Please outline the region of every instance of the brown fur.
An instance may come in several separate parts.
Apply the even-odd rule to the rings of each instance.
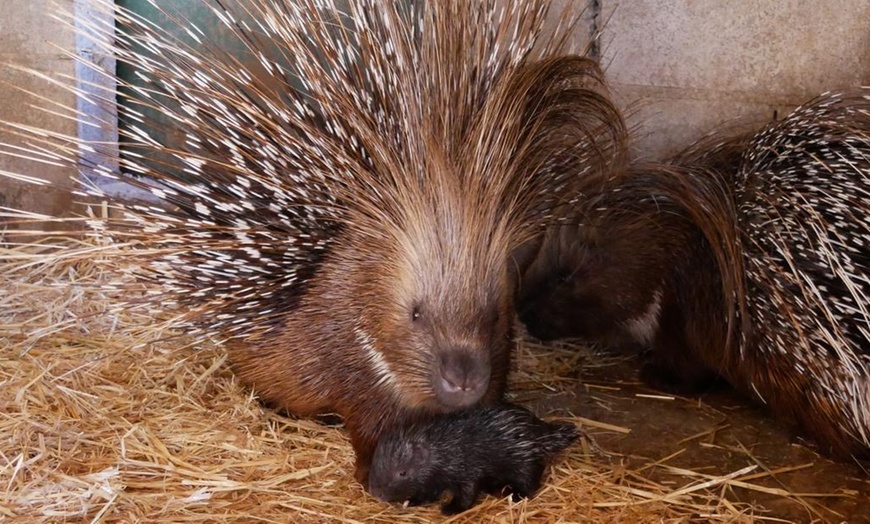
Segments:
[[[520,318],[534,336],[546,340],[571,336],[601,342],[613,347],[650,348],[652,352],[645,365],[645,377],[661,386],[677,381],[690,390],[707,385],[712,377],[710,371],[699,362],[701,347],[707,352],[709,340],[728,340],[728,327],[718,320],[727,318],[727,305],[723,298],[723,285],[738,286],[736,279],[723,283],[717,267],[717,255],[690,214],[675,201],[678,196],[690,197],[685,180],[693,176],[704,177],[710,174],[701,169],[696,172],[680,166],[649,166],[633,168],[608,190],[583,205],[582,227],[566,226],[553,231],[543,243],[534,260],[523,275],[519,298]],[[711,235],[726,235],[728,229],[709,224]]]
[[[338,242],[339,247],[323,265],[301,305],[286,315],[279,335],[259,342],[231,346],[229,354],[235,373],[265,400],[292,413],[303,416],[334,411],[344,418],[357,455],[359,480],[366,478],[368,465],[379,435],[400,421],[412,421],[425,414],[448,412],[452,407],[439,404],[432,389],[433,358],[437,356],[437,348],[461,344],[488,361],[491,367],[491,378],[482,403],[500,399],[504,390],[512,343],[511,323],[513,307],[507,284],[507,265],[476,270],[473,274],[485,276],[485,282],[470,282],[465,279],[471,270],[451,272],[454,278],[433,289],[421,289],[425,296],[427,321],[420,329],[412,324],[407,294],[396,283],[417,280],[393,274],[396,269],[388,261],[399,254],[369,249],[362,251]],[[376,372],[366,351],[355,334],[355,328],[366,334],[389,367],[393,380],[385,382]],[[475,289],[462,291],[466,285]]]

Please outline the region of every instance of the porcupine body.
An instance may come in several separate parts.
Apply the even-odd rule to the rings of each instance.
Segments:
[[[597,211],[585,207],[588,227],[564,231],[548,240],[524,281],[519,313],[533,333],[544,338],[569,336],[626,341],[651,348],[646,373],[660,385],[704,386],[714,375],[722,378],[813,438],[823,452],[841,457],[869,455],[870,443],[870,320],[867,309],[870,280],[870,88],[823,95],[757,133],[718,144],[701,144],[666,165],[634,170],[611,191],[599,198]]]
[[[194,42],[187,42],[107,0],[95,4],[114,13],[119,29],[94,26],[87,31],[114,42],[102,50],[134,69],[143,83],[91,96],[92,101],[112,107],[116,95],[134,104],[119,109],[123,142],[119,173],[112,168],[113,154],[102,144],[10,126],[30,142],[32,155],[57,164],[74,165],[90,177],[119,178],[149,191],[158,204],[127,204],[123,221],[106,225],[119,258],[134,262],[133,276],[150,287],[145,302],[127,302],[123,307],[178,307],[177,321],[192,324],[191,333],[224,341],[234,372],[265,401],[299,416],[331,411],[343,416],[357,455],[358,477],[363,480],[378,436],[393,425],[502,397],[512,345],[514,279],[509,254],[553,217],[554,209],[606,176],[608,159],[622,139],[622,120],[607,98],[598,67],[590,59],[563,51],[576,14],[566,13],[554,32],[544,33],[549,3],[349,1],[344,12],[331,2],[243,0],[232,5],[218,0],[201,1],[256,61],[250,65],[221,51],[203,30],[181,17],[166,13]],[[161,140],[147,130],[153,123],[144,108],[167,116],[179,141]],[[105,155],[105,162],[79,161],[78,150]],[[99,127],[112,125],[91,115],[75,114]]]
[[[507,487],[516,499],[533,496],[540,486],[546,463],[578,439],[577,429],[573,424],[542,421],[522,406],[504,402],[493,405],[472,407],[404,427],[395,428],[380,439],[373,458],[369,487],[375,496],[387,502],[408,502],[414,506],[438,500],[444,491],[450,491],[453,499],[441,508],[445,514],[454,514],[472,507],[480,491],[500,491]]]

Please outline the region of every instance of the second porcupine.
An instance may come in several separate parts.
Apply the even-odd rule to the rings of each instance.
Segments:
[[[383,435],[374,453],[368,484],[373,495],[387,502],[407,502],[414,505],[437,501],[444,491],[450,491],[453,499],[442,507],[444,514],[454,514],[471,508],[480,491],[499,491],[507,487],[515,499],[532,496],[539,488],[546,463],[574,442],[579,436],[576,427],[569,423],[553,423],[540,420],[528,410],[518,405],[503,402],[495,405],[474,407],[395,429]]]
[[[264,400],[299,416],[335,411],[344,418],[356,454],[358,478],[363,480],[378,436],[393,425],[502,397],[512,344],[514,272],[509,253],[553,218],[553,208],[600,181],[623,132],[620,116],[610,103],[595,62],[563,51],[577,13],[567,13],[556,31],[545,32],[549,2],[348,2],[346,13],[330,2],[243,0],[234,8],[216,0],[201,3],[256,61],[250,65],[221,51],[209,34],[182,16],[168,16],[166,24],[152,23],[108,0],[91,3],[114,14],[119,24],[85,25],[119,62],[133,68],[142,85],[119,81],[121,90],[83,95],[90,103],[126,99],[134,104],[118,108],[123,140],[119,173],[112,169],[113,151],[103,143],[14,128],[35,145],[31,157],[80,169],[91,178],[119,178],[145,189],[159,203],[127,205],[122,223],[96,224],[121,242],[103,249],[101,261],[132,260],[134,277],[149,284],[144,302],[118,305],[161,310],[175,305],[194,335],[216,338],[225,344],[233,371]],[[159,126],[147,110],[168,115],[174,133],[164,137],[147,130]],[[111,130],[111,122],[101,114],[75,114],[86,125]],[[192,43],[162,29],[176,24]],[[115,75],[85,60],[100,75]],[[104,198],[100,190],[90,187],[85,192]]]
[[[531,333],[544,338],[567,336],[627,341],[651,348],[645,374],[660,385],[699,387],[717,375],[814,439],[825,453],[840,457],[867,456],[870,451],[870,314],[867,307],[870,278],[870,88],[823,95],[757,133],[714,145],[710,139],[663,166],[636,169],[593,206],[583,208],[588,225],[576,231],[565,230],[548,241],[526,276],[518,308]]]

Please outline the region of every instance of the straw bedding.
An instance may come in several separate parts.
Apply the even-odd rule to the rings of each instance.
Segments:
[[[99,272],[86,258],[65,260],[33,245],[0,250],[0,451],[0,520],[9,522],[423,522],[442,520],[437,507],[413,508],[386,505],[367,495],[353,479],[353,454],[342,428],[310,420],[297,420],[269,410],[235,382],[219,346],[192,344],[183,334],[166,330],[158,317],[150,314],[112,311],[112,296],[99,290],[99,282],[116,277]],[[473,509],[451,520],[458,522],[746,522],[765,518],[764,509],[735,501],[733,486],[791,496],[787,491],[760,487],[767,474],[752,465],[737,471],[697,472],[667,466],[667,459],[641,467],[595,446],[595,435],[632,431],[584,419],[582,414],[560,410],[538,414],[580,423],[589,436],[558,459],[549,470],[546,485],[534,499],[518,502],[489,496]],[[510,381],[518,402],[578,391],[578,368],[596,363],[581,346],[538,347],[522,342]]]

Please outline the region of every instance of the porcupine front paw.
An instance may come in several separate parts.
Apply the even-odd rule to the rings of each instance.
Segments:
[[[454,493],[451,501],[442,506],[442,513],[445,515],[453,515],[464,512],[473,506],[479,492],[477,485],[471,482],[462,484]]]

